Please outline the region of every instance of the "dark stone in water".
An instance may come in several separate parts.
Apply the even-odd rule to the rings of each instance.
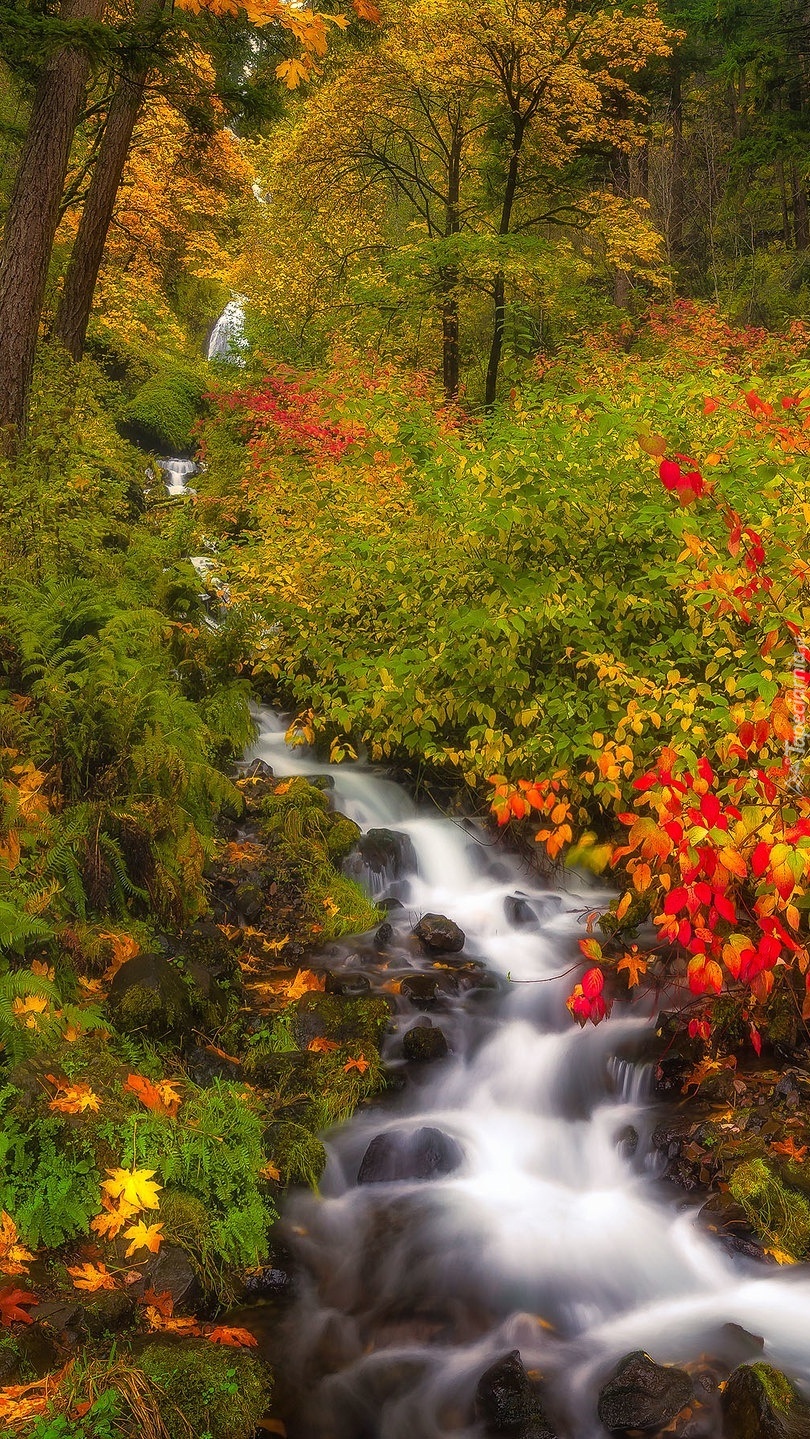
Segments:
[[[448,1175],[460,1167],[463,1161],[463,1152],[456,1140],[433,1127],[424,1127],[414,1131],[390,1130],[377,1135],[368,1146],[359,1169],[357,1183],[366,1184],[416,1180],[430,1180]]]
[[[618,1138],[618,1143],[622,1148],[626,1156],[631,1157],[635,1155],[638,1149],[639,1141],[639,1134],[633,1125],[627,1125],[622,1130]]]
[[[484,1425],[487,1436],[508,1435],[515,1439],[555,1439],[555,1435],[524,1367],[518,1350],[514,1350],[493,1363],[480,1378],[475,1395],[475,1418]]]
[[[384,948],[390,943],[394,933],[393,926],[387,921],[380,925],[374,936],[375,947],[380,948]]]
[[[242,1281],[245,1292],[249,1297],[266,1299],[286,1297],[290,1293],[292,1286],[291,1276],[284,1270],[270,1266],[266,1266],[254,1272],[245,1275]]]
[[[504,900],[504,912],[506,920],[516,928],[523,928],[531,926],[537,922],[537,917],[530,903],[522,895],[508,895]]]
[[[328,973],[325,980],[325,993],[343,996],[357,996],[369,992],[371,988],[369,977],[360,972],[352,971]]]
[[[269,780],[274,779],[274,772],[271,766],[264,761],[259,759],[254,759],[244,772],[245,778],[257,778]]]
[[[729,1378],[722,1396],[723,1430],[724,1439],[807,1439],[810,1434],[810,1408],[784,1374],[764,1362],[736,1368]]]
[[[411,1062],[418,1063],[432,1062],[446,1057],[448,1050],[447,1040],[442,1030],[432,1026],[426,1021],[420,1021],[416,1026],[408,1031],[403,1038],[403,1052],[406,1059]]]
[[[438,998],[438,982],[436,976],[429,973],[415,972],[404,977],[401,982],[401,993],[409,999],[418,1007],[429,1006],[435,1003]]]
[[[462,950],[465,942],[465,935],[458,925],[445,916],[433,914],[425,914],[413,929],[414,934],[428,951],[454,953]]]
[[[376,875],[385,875],[391,878],[399,878],[407,874],[415,873],[417,869],[417,856],[412,842],[407,834],[383,828],[374,828],[366,832],[357,843],[354,853],[360,856],[366,868]]]
[[[673,1419],[693,1396],[693,1384],[689,1374],[682,1370],[658,1364],[642,1351],[635,1351],[621,1360],[614,1373],[601,1390],[598,1403],[598,1418],[609,1431],[621,1433],[629,1429],[649,1430],[658,1428]]]

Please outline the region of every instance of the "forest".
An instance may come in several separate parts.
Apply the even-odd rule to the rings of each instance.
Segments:
[[[0,0],[0,1435],[28,1439],[598,1439],[610,1434],[697,1439],[797,1439],[810,1433],[810,214],[810,13],[794,0],[332,0],[316,11],[304,0]]]

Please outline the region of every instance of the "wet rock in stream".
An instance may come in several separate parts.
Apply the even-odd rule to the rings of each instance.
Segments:
[[[480,1378],[475,1395],[475,1418],[482,1423],[488,1436],[510,1435],[515,1439],[556,1439],[555,1432],[550,1423],[522,1362],[520,1352],[516,1349],[493,1363]]]
[[[463,949],[466,937],[460,927],[446,916],[434,914],[427,914],[422,917],[414,928],[413,933],[428,952],[455,953]]]
[[[724,1439],[810,1439],[810,1408],[784,1374],[764,1362],[751,1365],[742,1365],[731,1374],[722,1396],[723,1430]]]
[[[417,871],[417,855],[410,837],[404,833],[384,828],[372,828],[360,837],[353,853],[345,862],[343,871],[356,878],[359,868],[358,859],[366,870],[377,876],[384,876],[388,879],[398,879]]]
[[[403,1051],[405,1059],[413,1063],[429,1063],[445,1058],[449,1052],[446,1038],[442,1030],[431,1025],[429,1020],[421,1020],[403,1036]]]
[[[601,1389],[598,1402],[598,1418],[609,1431],[621,1434],[628,1430],[654,1430],[674,1419],[694,1395],[692,1378],[684,1370],[658,1364],[643,1351],[635,1351],[622,1359],[611,1377]]]
[[[368,1146],[360,1165],[357,1181],[359,1185],[401,1181],[430,1180],[448,1175],[460,1167],[465,1156],[457,1141],[436,1128],[426,1126],[414,1131],[390,1130],[377,1135]]]

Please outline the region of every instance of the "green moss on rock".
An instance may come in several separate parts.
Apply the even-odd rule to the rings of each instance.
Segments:
[[[186,1341],[178,1344],[158,1343],[148,1346],[140,1357],[139,1366],[160,1394],[160,1415],[170,1439],[188,1439],[189,1434],[217,1439],[252,1439],[256,1427],[269,1402],[271,1383],[269,1371],[262,1361],[230,1347],[213,1345],[205,1341]]]
[[[762,1158],[755,1158],[738,1165],[731,1175],[729,1186],[731,1195],[742,1207],[750,1224],[761,1239],[783,1250],[796,1259],[804,1258],[810,1251],[810,1204],[799,1194],[788,1189]]]
[[[302,1125],[289,1122],[281,1122],[271,1125],[266,1136],[266,1143],[273,1163],[279,1171],[282,1183],[304,1185],[314,1189],[318,1184],[326,1162],[326,1152],[320,1140]]]

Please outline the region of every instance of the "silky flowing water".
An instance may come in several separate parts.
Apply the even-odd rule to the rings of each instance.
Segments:
[[[285,744],[283,722],[265,710],[252,756],[269,762],[277,775],[330,774],[335,806],[365,830],[382,826],[408,837],[416,857],[416,872],[403,877],[366,873],[369,891],[402,902],[389,915],[394,937],[381,948],[368,936],[330,946],[328,967],[366,975],[377,989],[420,968],[440,976],[409,933],[426,911],[448,915],[467,933],[464,955],[484,963],[483,984],[464,973],[428,1015],[448,1036],[451,1055],[410,1075],[400,1094],[362,1111],[326,1138],[328,1162],[320,1194],[296,1193],[286,1203],[285,1228],[297,1260],[297,1296],[288,1320],[285,1370],[301,1398],[297,1439],[423,1439],[478,1433],[470,1417],[477,1380],[491,1362],[514,1348],[540,1376],[561,1435],[592,1439],[604,1433],[596,1417],[597,1390],[616,1360],[641,1347],[661,1362],[687,1363],[706,1355],[727,1363],[763,1356],[810,1389],[810,1274],[805,1267],[779,1269],[734,1255],[704,1229],[681,1195],[656,1179],[650,1069],[616,1056],[640,1049],[655,1016],[617,1008],[609,1022],[579,1031],[564,1009],[587,913],[599,902],[595,890],[548,892],[483,832],[414,804],[405,789],[363,763],[330,767]],[[464,1162],[454,1173],[427,1181],[357,1184],[358,1168],[371,1139],[384,1131],[412,1132],[428,1125],[460,1144]],[[396,1065],[404,1031],[426,1016],[400,994],[385,1059]],[[739,1328],[766,1341],[760,1355]]]

